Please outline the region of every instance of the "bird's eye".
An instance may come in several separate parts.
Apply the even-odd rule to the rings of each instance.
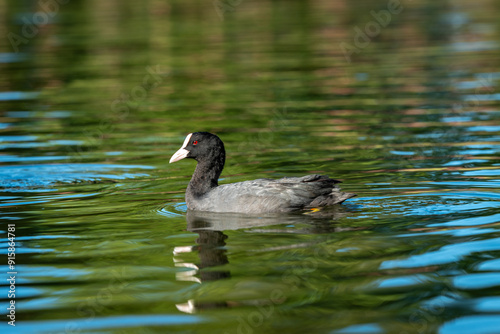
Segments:
[[[192,144],[194,145],[197,145],[198,143],[198,141],[196,140],[195,141],[194,140]]]

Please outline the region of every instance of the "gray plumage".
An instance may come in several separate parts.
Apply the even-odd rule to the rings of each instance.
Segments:
[[[196,196],[190,191],[186,192],[186,202],[189,209],[201,211],[220,212],[236,212],[254,214],[280,212],[289,212],[307,208],[321,207],[340,203],[355,195],[340,191],[336,185],[339,181],[331,179],[326,176],[311,175],[302,177],[288,177],[276,180],[266,179],[261,179],[217,186],[202,196]]]

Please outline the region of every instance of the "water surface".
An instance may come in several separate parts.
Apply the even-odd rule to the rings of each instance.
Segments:
[[[391,12],[387,1],[181,1],[71,1],[46,10],[35,1],[1,4],[3,39],[0,44],[0,203],[3,254],[8,254],[8,228],[15,225],[16,327],[9,326],[5,315],[0,327],[4,333],[480,333],[495,333],[500,327],[500,145],[498,1],[454,1],[442,3],[405,1]],[[184,191],[195,165],[191,160],[169,165],[167,160],[180,146],[186,134],[195,131],[215,131],[224,141],[229,156],[220,183],[321,173],[343,180],[343,190],[359,194],[341,206],[315,213],[251,217],[236,215],[202,215],[185,212]],[[9,306],[8,285],[3,279],[0,303],[3,310]],[[6,278],[9,271],[6,255],[0,266]],[[31,22],[37,30],[29,35],[25,22]]]

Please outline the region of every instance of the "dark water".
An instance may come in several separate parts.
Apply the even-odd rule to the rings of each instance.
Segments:
[[[4,314],[0,327],[4,333],[500,333],[500,93],[498,1],[278,1],[54,1],[9,1],[1,4],[0,77],[0,197],[3,254],[9,253],[9,230],[15,234],[15,258],[9,270],[7,256],[2,257],[1,309],[5,315],[12,299],[15,303],[15,328]],[[266,177],[299,176],[309,173],[325,173],[344,181],[343,189],[359,196],[319,215],[301,214],[253,218],[234,215],[202,216],[185,213],[184,191],[195,165],[190,160],[168,165],[168,159],[179,148],[186,133],[203,130],[217,133],[225,141],[228,157],[222,183]],[[5,279],[15,275],[15,299],[9,296],[10,283]]]

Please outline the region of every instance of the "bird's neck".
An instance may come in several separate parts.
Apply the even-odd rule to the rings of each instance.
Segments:
[[[187,189],[187,191],[194,197],[198,197],[202,196],[207,193],[212,189],[218,186],[218,179],[223,169],[225,160],[225,154],[223,153],[216,156],[212,159],[200,161],[197,165]]]

